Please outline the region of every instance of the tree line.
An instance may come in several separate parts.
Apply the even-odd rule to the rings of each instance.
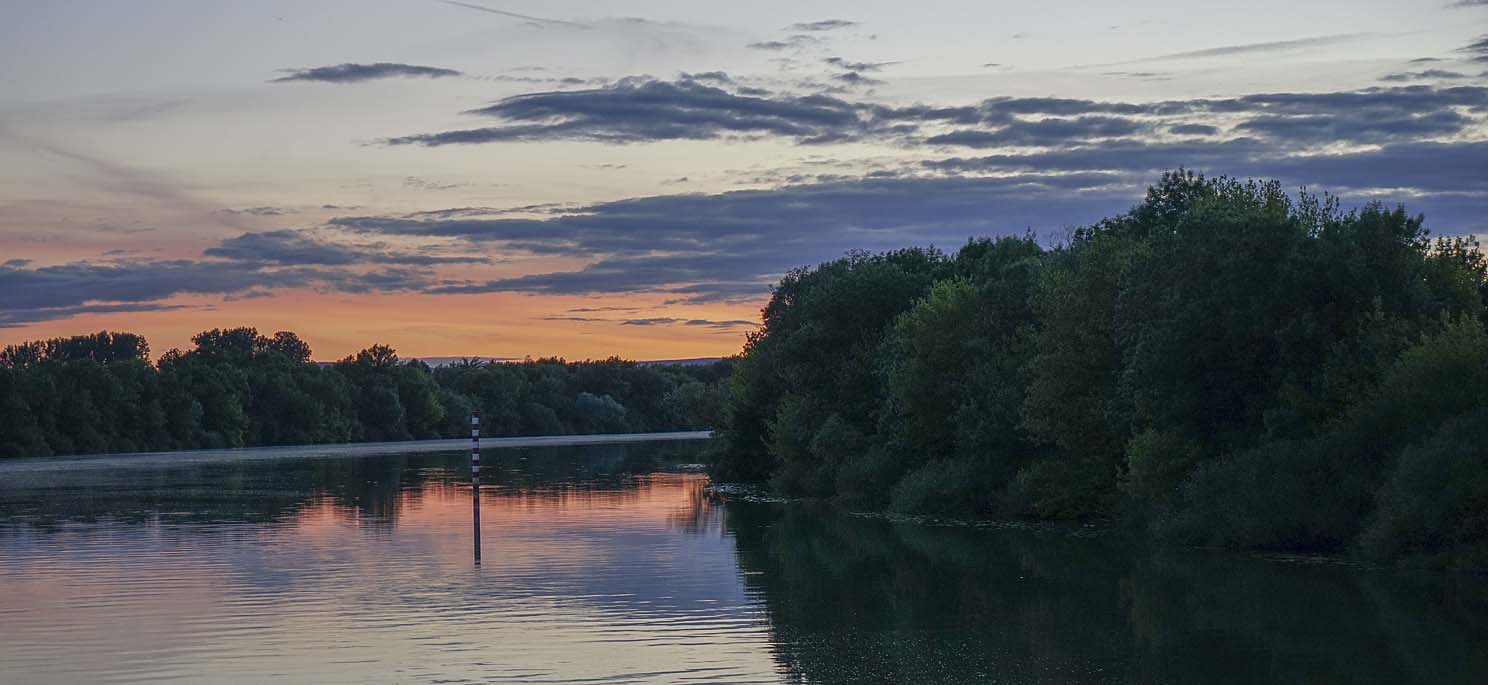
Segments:
[[[331,364],[313,363],[309,346],[293,332],[279,332],[267,337],[247,327],[205,331],[192,338],[193,349],[168,351],[152,363],[146,339],[136,334],[110,332],[18,344],[0,350],[0,457],[422,439],[468,436],[470,412],[481,410],[483,435],[498,436],[655,431],[710,428],[717,421],[725,398],[728,361],[702,365],[645,365],[619,359],[573,362],[553,358],[515,363],[489,363],[474,358],[435,368],[415,359],[401,360],[393,348],[378,344]]]
[[[765,482],[786,494],[836,498],[852,505],[934,516],[1128,519],[1166,540],[1270,549],[1354,551],[1376,558],[1414,558],[1450,565],[1488,567],[1488,266],[1472,238],[1430,239],[1421,217],[1375,203],[1345,212],[1334,198],[1286,194],[1279,183],[1210,178],[1182,170],[1164,175],[1133,210],[1075,230],[1047,250],[1030,236],[972,240],[954,254],[919,248],[876,254],[858,253],[784,276],[763,311],[763,325],[736,361],[712,465],[714,478]]]

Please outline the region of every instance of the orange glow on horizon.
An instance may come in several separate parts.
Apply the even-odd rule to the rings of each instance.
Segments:
[[[570,360],[618,357],[641,360],[728,356],[740,352],[748,326],[714,327],[682,324],[626,325],[621,320],[663,318],[716,321],[758,321],[761,303],[743,304],[666,305],[675,296],[656,294],[598,297],[504,293],[469,295],[385,294],[355,295],[288,290],[265,297],[229,301],[217,296],[180,296],[161,303],[178,308],[153,311],[93,314],[0,329],[0,345],[109,330],[143,334],[150,344],[153,358],[173,348],[189,349],[192,335],[213,328],[251,326],[266,334],[283,330],[294,331],[310,344],[316,361],[334,361],[378,343],[393,346],[402,357],[482,356],[514,359],[559,356]]]

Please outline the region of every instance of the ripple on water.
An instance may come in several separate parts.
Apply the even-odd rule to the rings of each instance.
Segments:
[[[140,682],[279,679],[308,682],[738,682],[778,680],[766,618],[738,580],[732,542],[701,513],[703,476],[691,473],[573,478],[483,488],[483,564],[471,562],[470,491],[458,481],[460,457],[403,455],[346,461],[314,460],[130,468],[109,472],[93,467],[71,484],[65,474],[0,490],[0,658],[10,682]],[[678,524],[683,519],[705,523],[691,530]]]

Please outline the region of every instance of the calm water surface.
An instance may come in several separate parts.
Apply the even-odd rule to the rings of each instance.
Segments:
[[[1394,573],[1305,560],[1278,560],[1215,552],[1137,549],[1121,539],[1034,531],[934,527],[855,516],[815,503],[718,502],[706,496],[701,475],[665,471],[665,465],[696,460],[693,444],[490,450],[482,502],[483,563],[472,564],[467,456],[461,453],[131,465],[114,459],[61,471],[0,466],[0,682],[306,681],[310,682],[1488,682],[1488,579]]]

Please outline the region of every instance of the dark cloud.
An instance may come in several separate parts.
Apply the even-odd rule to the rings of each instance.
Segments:
[[[191,308],[185,305],[175,305],[160,303],[130,303],[128,304],[102,304],[36,308],[32,309],[0,312],[0,329],[28,324],[63,319],[86,314],[95,314],[172,311]]]
[[[1389,110],[1364,109],[1355,111],[1342,111],[1327,115],[1305,115],[1301,116],[1275,115],[1251,118],[1239,124],[1235,130],[1282,141],[1322,144],[1341,141],[1368,143],[1441,137],[1460,133],[1475,121],[1454,111],[1446,110],[1417,115]]]
[[[684,72],[680,74],[679,79],[684,81],[707,82],[711,82],[724,85],[730,85],[734,83],[734,79],[724,71],[709,71],[707,72],[690,73]]]
[[[1064,116],[1091,114],[1140,115],[1151,117],[1164,117],[1203,114],[1268,114],[1313,115],[1342,114],[1363,109],[1379,113],[1413,114],[1437,111],[1460,106],[1482,111],[1488,107],[1488,88],[1476,86],[1435,87],[1422,85],[1370,88],[1352,91],[1301,93],[1262,93],[1230,98],[1205,98],[1136,103],[1060,98],[993,98],[982,101],[974,109],[980,120],[997,122],[1010,115],[1042,114]]]
[[[1320,186],[1337,192],[1348,204],[1379,199],[1408,201],[1412,211],[1426,211],[1431,224],[1444,234],[1479,229],[1488,201],[1488,174],[1483,173],[1488,143],[1396,143],[1357,153],[1299,156],[1263,140],[1252,138],[1220,142],[1154,143],[1130,140],[1033,154],[1001,155],[929,162],[927,168],[954,176],[861,178],[726,193],[657,196],[591,205],[565,215],[538,220],[482,219],[431,221],[394,217],[348,217],[334,222],[342,228],[394,235],[454,237],[537,254],[557,254],[591,260],[583,268],[484,281],[436,285],[430,293],[477,293],[504,291],[553,294],[668,293],[678,302],[755,301],[788,269],[833,258],[852,248],[872,250],[931,244],[953,249],[970,236],[1016,234],[1032,228],[1047,233],[1113,215],[1134,204],[1157,173],[1180,166],[1246,177],[1277,178],[1291,186]]]
[[[623,319],[562,315],[550,315],[539,318],[549,321],[560,321],[584,323],[614,323],[624,326],[646,327],[679,325],[683,326],[702,327],[724,330],[742,327],[757,327],[759,323],[746,320],[728,320],[688,319],[672,317],[656,317]],[[623,310],[627,308],[598,308],[569,311],[610,311]]]
[[[754,299],[766,292],[785,270],[798,264],[778,263],[776,255],[759,252],[733,255],[698,252],[688,253],[607,257],[576,271],[538,273],[497,280],[438,286],[432,292],[445,293],[523,292],[558,294],[585,294],[659,292],[686,295],[689,302],[736,301]],[[840,250],[834,250],[828,257],[840,255]]]
[[[508,74],[501,74],[492,76],[480,77],[487,80],[515,83],[534,84],[547,84],[561,86],[602,85],[609,82],[609,79],[598,77],[583,78],[577,77],[550,77],[516,76]]]
[[[787,31],[808,32],[821,32],[830,31],[847,28],[858,25],[858,22],[854,21],[839,19],[827,19],[818,21],[795,23],[789,25],[783,29]]]
[[[1449,71],[1444,68],[1428,68],[1423,71],[1399,71],[1381,76],[1379,80],[1396,83],[1409,82],[1409,80],[1441,80],[1466,79],[1467,75],[1458,71]]]
[[[304,267],[270,269],[259,263],[204,260],[139,260],[107,262],[75,262],[34,268],[0,267],[0,328],[85,314],[130,311],[154,311],[176,307],[161,301],[176,295],[240,295],[266,289],[289,288],[309,288],[348,293],[416,291],[434,285],[428,271],[402,268],[361,271]]]
[[[1112,72],[1102,72],[1101,76],[1107,76],[1129,78],[1134,78],[1149,81],[1159,81],[1172,80],[1173,76],[1171,73],[1163,72],[1137,71],[1114,71]]]
[[[857,72],[846,72],[829,77],[833,80],[852,86],[879,85],[884,81],[865,76]]]
[[[1483,35],[1473,42],[1459,49],[1458,51],[1467,54],[1470,60],[1477,62],[1488,62],[1488,35]]]
[[[1106,116],[1086,116],[1070,119],[1043,119],[1035,121],[1016,120],[1001,128],[992,131],[972,130],[962,130],[928,138],[926,142],[931,144],[958,145],[970,147],[1047,146],[1067,142],[1130,136],[1146,130],[1147,125],[1131,119]]]
[[[792,44],[784,41],[760,41],[747,44],[746,47],[753,49],[774,51],[785,50],[794,47]]]
[[[1069,116],[1088,114],[1143,114],[1164,112],[1163,104],[1149,105],[1079,99],[1043,97],[995,97],[984,100],[974,107],[980,120],[1003,121],[1010,115],[1028,115],[1039,114]]]
[[[930,243],[954,247],[973,235],[1016,233],[1030,226],[1053,228],[1090,220],[1127,206],[1140,193],[1132,183],[1111,191],[1103,186],[1125,182],[1117,174],[1015,174],[1000,178],[907,178],[864,179],[707,195],[698,194],[658,196],[591,205],[570,214],[538,220],[492,218],[435,221],[395,217],[347,217],[333,221],[340,228],[390,235],[458,237],[477,243],[496,243],[504,249],[593,259],[582,269],[436,287],[434,292],[469,293],[500,291],[563,293],[666,292],[688,302],[758,298],[787,269],[832,258],[851,248],[882,249]]]
[[[353,83],[381,79],[400,77],[412,77],[435,78],[462,76],[462,72],[450,69],[397,63],[381,62],[369,64],[346,63],[312,68],[284,70],[290,73],[270,82],[300,82]]]
[[[280,230],[243,234],[204,251],[205,256],[263,265],[295,266],[318,265],[336,266],[366,264],[387,264],[409,266],[426,266],[457,263],[489,263],[489,258],[466,256],[442,256],[419,252],[393,250],[382,244],[350,246],[321,241],[302,231]]]
[[[469,184],[463,183],[447,183],[425,178],[413,176],[404,177],[402,184],[404,188],[422,191],[440,191],[451,190],[465,187]]]
[[[1388,74],[1381,77],[1381,81],[1392,82],[1404,82],[1424,80],[1451,80],[1467,78],[1467,75],[1458,72],[1436,69],[1429,69],[1416,72],[1401,72]]]
[[[1456,0],[1458,1],[1446,6],[1450,8],[1488,7],[1488,0]]]
[[[1245,177],[1279,178],[1290,183],[1349,189],[1412,189],[1418,193],[1467,193],[1488,195],[1488,142],[1452,143],[1395,143],[1360,152],[1301,156],[1290,154],[1286,146],[1277,146],[1260,140],[1243,138],[1220,142],[1149,143],[1140,141],[1124,141],[1024,155],[997,155],[929,161],[926,166],[947,173],[1013,173],[1096,171],[1149,178],[1156,173],[1181,166]],[[1479,226],[1482,220],[1466,216],[1438,216],[1451,228],[1462,230]],[[1488,196],[1476,200],[1488,206]]]
[[[1203,124],[1178,124],[1168,127],[1169,132],[1179,135],[1188,135],[1211,136],[1218,135],[1220,131],[1217,127]]]
[[[647,79],[625,79],[604,88],[533,93],[508,98],[468,113],[505,120],[500,126],[398,137],[385,142],[395,145],[414,144],[428,146],[497,142],[573,139],[618,143],[684,139],[702,140],[732,136],[771,135],[807,142],[839,139],[864,132],[874,125],[872,108],[823,95],[797,96],[745,96],[694,80],[663,81]]]
[[[1242,97],[1136,102],[1037,97],[1027,98],[997,97],[961,106],[881,105],[828,94],[797,95],[728,87],[723,72],[708,72],[706,83],[690,74],[673,82],[631,77],[601,88],[533,93],[508,98],[468,113],[502,120],[500,125],[392,138],[386,144],[431,146],[512,141],[585,140],[619,144],[666,140],[781,138],[808,145],[868,141],[893,144],[967,145],[982,148],[1081,144],[1088,140],[1140,136],[1173,126],[1194,125],[1215,127],[1219,118],[1237,133],[1282,142],[1312,144],[1370,144],[1407,139],[1456,137],[1480,123],[1488,108],[1488,89],[1480,86],[1443,87],[1415,85],[1338,92],[1253,94]],[[877,82],[855,70],[835,75],[835,83],[850,86],[872,85]]]
[[[657,317],[653,318],[629,319],[619,321],[621,325],[640,326],[680,325],[698,327],[704,327],[718,329],[728,329],[740,327],[756,327],[759,323],[747,320],[719,320],[697,319],[684,319],[669,317]]]
[[[768,51],[778,51],[802,49],[821,43],[821,39],[815,36],[807,34],[794,34],[780,40],[774,40],[753,42],[746,45],[747,48]]]
[[[858,72],[876,72],[898,63],[897,61],[866,62],[856,61],[850,61],[840,57],[829,57],[822,60],[826,64],[843,69],[847,71]]]
[[[491,207],[475,206],[448,208],[415,212],[407,215],[411,217],[428,218],[452,218],[464,216],[485,216],[509,214],[549,214],[571,206],[563,203],[539,203],[541,204],[524,205],[509,207]]]
[[[285,208],[270,206],[261,206],[239,209],[232,209],[228,208],[219,210],[221,214],[234,215],[267,216],[279,216],[297,213],[296,210]]]
[[[682,323],[687,326],[699,326],[724,329],[728,328],[747,327],[758,327],[758,322],[747,320],[717,320],[695,319],[688,319]]]
[[[488,257],[441,254],[395,248],[380,240],[352,245],[327,242],[308,231],[281,230],[238,235],[204,251],[202,259],[153,260],[140,258],[74,262],[33,268],[28,260],[9,260],[0,265],[0,327],[64,318],[81,314],[169,309],[175,307],[162,302],[176,295],[219,295],[229,300],[265,296],[278,289],[306,288],[330,292],[362,293],[377,292],[418,292],[444,283],[435,277],[431,268],[440,264],[489,263]]]

